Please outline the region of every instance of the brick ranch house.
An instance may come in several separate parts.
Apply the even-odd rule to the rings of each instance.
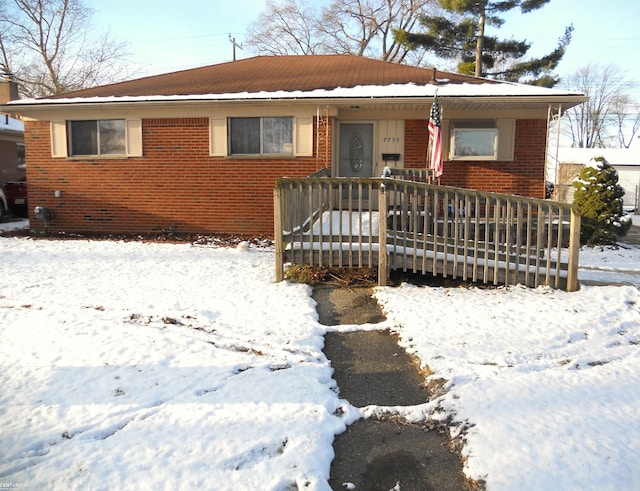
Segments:
[[[384,167],[425,168],[428,136],[427,123],[436,90],[441,105],[445,163],[440,184],[542,198],[545,194],[545,166],[548,114],[584,102],[583,94],[495,81],[346,55],[319,56],[262,56],[82,90],[44,99],[14,101],[6,107],[24,115],[31,226],[37,232],[80,232],[143,233],[169,229],[179,233],[222,233],[273,234],[273,182],[281,176],[304,177],[327,167],[333,176],[379,177]],[[52,214],[47,220],[34,217],[35,206],[46,207]],[[350,160],[355,144],[361,159],[356,167]]]

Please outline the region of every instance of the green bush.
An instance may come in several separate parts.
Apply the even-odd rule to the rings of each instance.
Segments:
[[[618,184],[618,173],[604,158],[600,157],[594,159],[588,164],[583,167],[578,178],[573,184],[575,188],[574,202],[578,207],[582,217],[581,228],[581,244],[598,245],[615,244],[619,238],[626,234],[632,222],[623,219],[623,203],[624,189]]]

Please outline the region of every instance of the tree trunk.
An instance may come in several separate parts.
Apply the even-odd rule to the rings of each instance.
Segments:
[[[482,68],[482,59],[484,43],[484,32],[485,24],[486,8],[486,4],[484,1],[479,3],[480,13],[478,23],[478,28],[477,41],[475,61],[475,76],[479,77],[482,76],[483,71]]]

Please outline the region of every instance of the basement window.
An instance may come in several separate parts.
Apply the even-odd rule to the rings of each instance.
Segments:
[[[75,156],[102,155],[122,155],[126,154],[126,125],[124,119],[112,119],[108,120],[87,120],[67,121],[69,156]]]
[[[293,137],[294,117],[233,117],[228,119],[229,131],[228,135],[229,141],[229,155],[293,155]]]
[[[495,121],[491,120],[477,120],[475,121],[454,121],[452,124],[450,157],[454,160],[496,160],[498,157],[498,141],[499,131]]]

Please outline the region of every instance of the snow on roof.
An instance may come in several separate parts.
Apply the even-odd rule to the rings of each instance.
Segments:
[[[321,100],[426,98],[431,99],[436,95],[446,98],[488,97],[521,99],[532,98],[537,102],[557,101],[563,104],[577,104],[586,99],[582,93],[501,81],[389,62],[350,55],[293,56],[259,56],[242,60],[157,75],[89,88],[39,99],[22,100],[10,103],[12,107],[27,108],[46,105],[158,102],[199,101],[260,101],[299,100],[304,101]]]
[[[443,79],[439,85],[432,84],[418,85],[413,83],[405,84],[371,85],[330,89],[318,89],[307,91],[273,91],[209,94],[127,96],[55,98],[49,99],[23,99],[14,103],[23,105],[122,102],[210,100],[256,100],[289,99],[376,98],[426,97],[431,98],[437,95],[444,98],[449,97],[518,97],[583,96],[581,93],[513,83],[501,83],[473,84],[467,83],[447,85]]]

